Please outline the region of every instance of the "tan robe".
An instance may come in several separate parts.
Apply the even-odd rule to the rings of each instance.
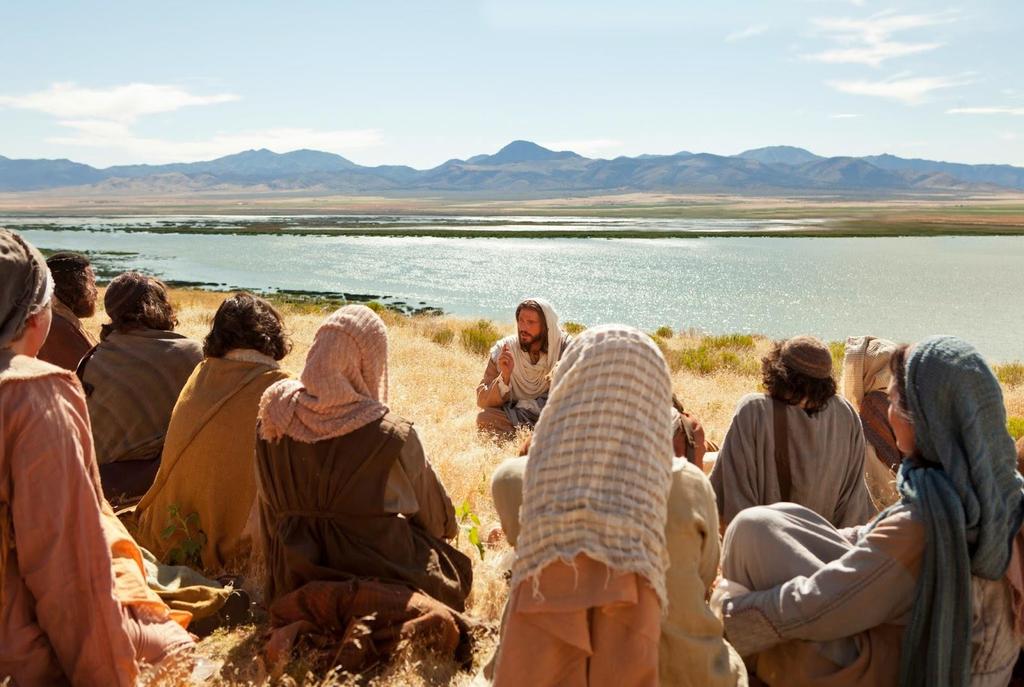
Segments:
[[[48,336],[37,356],[41,360],[48,362],[71,371],[75,371],[81,360],[97,343],[95,336],[85,328],[80,319],[60,299],[52,298],[53,318]]]
[[[133,685],[138,671],[132,637],[140,635],[138,621],[116,600],[111,554],[101,521],[102,496],[98,491],[86,403],[74,375],[44,362],[4,352],[0,375],[0,531],[6,559],[0,571],[3,586],[0,605],[0,676],[11,676],[19,686],[68,684],[105,686]]]
[[[615,574],[602,564],[581,553],[570,564],[560,561],[548,565],[541,571],[535,588],[533,580],[523,581],[512,593],[495,664],[494,687],[562,687],[658,687],[658,641],[660,610],[657,594],[637,573]]]
[[[156,479],[136,509],[138,521],[136,535],[141,544],[163,559],[181,536],[162,537],[162,532],[167,524],[169,506],[178,505],[183,518],[194,512],[199,515],[199,526],[207,537],[202,552],[203,567],[208,570],[220,570],[246,552],[251,546],[250,535],[244,532],[255,500],[255,430],[260,398],[269,385],[288,376],[269,362],[251,362],[221,358],[209,358],[200,363],[187,381],[173,410]]]
[[[810,416],[798,406],[787,406],[788,450],[792,486],[789,500],[817,512],[838,528],[864,524],[876,513],[864,480],[865,442],[859,415],[845,399],[835,395],[820,412]],[[710,476],[723,526],[729,524],[741,510],[758,505],[768,505],[782,501],[775,463],[772,399],[763,394],[750,394],[740,400]]]
[[[723,638],[723,624],[709,609],[706,599],[718,572],[720,546],[718,520],[713,491],[701,470],[680,457],[673,461],[672,485],[669,496],[666,534],[670,563],[666,578],[669,606],[661,622],[659,661],[660,684],[669,687],[745,687],[747,682],[746,670],[739,656]],[[515,545],[519,532],[519,510],[522,500],[522,488],[527,456],[504,460],[492,477],[492,491],[502,527],[510,544]]]

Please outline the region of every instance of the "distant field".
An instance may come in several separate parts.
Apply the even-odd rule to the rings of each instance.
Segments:
[[[957,198],[938,196],[873,199],[840,199],[827,197],[773,198],[723,196],[677,196],[642,194],[565,199],[493,200],[459,197],[412,198],[261,195],[228,198],[213,196],[156,198],[68,196],[37,194],[0,194],[0,214],[22,218],[80,217],[167,216],[169,221],[162,225],[118,226],[125,231],[210,234],[495,238],[670,238],[778,236],[837,237],[1001,235],[1024,235],[1024,194]],[[785,221],[816,221],[812,225],[703,230],[699,226],[681,231],[580,227],[580,220],[607,219]],[[503,217],[533,217],[529,227],[504,228]],[[211,215],[207,220],[182,222],[169,219],[180,215]],[[391,216],[387,222],[379,223],[365,219],[364,215]],[[437,217],[428,223],[402,219]],[[230,223],[218,223],[216,216],[231,218]],[[238,220],[253,215],[251,222]]]

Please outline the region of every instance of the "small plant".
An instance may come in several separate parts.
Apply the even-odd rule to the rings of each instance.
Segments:
[[[476,547],[482,561],[485,556],[485,549],[480,537],[480,531],[481,523],[479,518],[472,510],[468,500],[465,500],[456,511],[456,516],[458,520],[460,528],[460,532],[466,532],[470,544]]]
[[[568,334],[574,336],[584,331],[587,327],[581,323],[570,321],[566,321],[561,324],[561,328]]]
[[[1024,436],[1024,417],[1016,416],[1012,416],[1008,418],[1007,428],[1009,432],[1014,439],[1018,439],[1022,436]]]
[[[833,375],[838,379],[842,371],[845,358],[845,343],[841,341],[832,341],[827,344],[832,357],[833,365]]]
[[[1015,387],[1024,384],[1024,363],[1018,362],[1014,362],[1004,364],[996,365],[994,369],[996,375],[1000,382],[1008,387]]]
[[[453,330],[447,327],[443,327],[434,332],[430,336],[430,340],[434,343],[440,346],[445,347],[451,344],[454,339],[455,334]]]
[[[460,334],[460,340],[463,347],[471,353],[482,356],[487,354],[500,337],[499,333],[495,327],[490,321],[482,319],[471,325],[463,329]]]
[[[702,337],[702,343],[712,348],[719,349],[725,348],[740,349],[753,349],[755,345],[755,341],[753,336],[749,334],[742,334],[734,333],[722,335]]]
[[[160,535],[162,540],[170,540],[181,535],[176,544],[168,553],[168,562],[172,565],[182,565],[201,569],[201,552],[207,541],[206,535],[200,528],[199,514],[195,512],[183,517],[179,504],[170,504],[168,508],[168,520]]]
[[[370,301],[365,303],[366,307],[372,310],[379,315],[381,315],[387,310],[387,306],[375,300]]]
[[[674,334],[673,329],[667,325],[663,325],[656,329],[654,335],[660,338],[667,339],[673,338]]]

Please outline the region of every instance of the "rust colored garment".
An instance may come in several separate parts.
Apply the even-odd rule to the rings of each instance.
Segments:
[[[96,344],[97,340],[83,325],[80,319],[62,302],[55,297],[52,301],[53,317],[49,333],[37,358],[74,372],[80,361]]]
[[[184,386],[172,413],[158,472],[154,482],[137,507],[138,525],[135,534],[141,544],[163,560],[179,538],[164,538],[160,535],[167,524],[169,507],[177,504],[183,517],[198,512],[200,527],[207,537],[202,552],[203,568],[216,571],[236,561],[250,549],[251,541],[243,535],[256,495],[254,461],[256,419],[261,396],[269,385],[287,377],[287,373],[261,363],[210,357],[199,364]]]
[[[657,594],[636,572],[616,576],[603,564],[581,554],[574,559],[572,565],[559,561],[546,566],[537,578],[526,580],[512,591],[495,664],[494,687],[604,687],[654,687],[658,685],[658,647],[661,615]]]
[[[418,523],[416,514],[398,515],[387,508],[389,476],[412,432],[411,424],[390,413],[346,435],[307,444],[286,436],[275,441],[256,440],[256,460],[260,542],[267,563],[266,598],[270,602],[312,581],[370,577],[410,585],[461,612],[472,584],[472,567],[469,558]],[[438,481],[436,498],[451,503]]]
[[[859,413],[862,421],[865,438],[874,449],[878,460],[882,461],[889,469],[895,472],[902,461],[902,456],[896,444],[896,439],[888,419],[889,399],[887,393],[880,391],[872,391],[865,394],[861,402]]]
[[[21,687],[68,684],[106,686],[134,684],[137,672],[134,648],[128,632],[134,621],[115,597],[111,555],[102,529],[99,492],[85,400],[75,375],[50,364],[5,351],[0,354],[0,512],[3,546],[0,605],[0,676],[9,676]]]
[[[302,640],[313,645],[318,669],[328,670],[336,665],[349,672],[362,671],[383,660],[387,660],[401,642],[408,641],[423,649],[451,658],[468,637],[466,620],[443,604],[406,586],[389,584],[374,580],[351,579],[343,581],[309,583],[275,601],[270,608],[272,632],[265,648],[266,663],[271,667],[289,659],[293,648]]]

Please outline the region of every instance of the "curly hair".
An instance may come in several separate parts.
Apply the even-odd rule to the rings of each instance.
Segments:
[[[54,294],[58,300],[65,304],[76,316],[82,318],[92,316],[95,312],[97,293],[94,274],[90,268],[91,264],[87,256],[79,253],[62,251],[52,254],[46,261],[54,281]]]
[[[104,298],[104,308],[111,321],[101,327],[101,340],[114,332],[126,332],[138,329],[150,329],[173,331],[178,323],[173,307],[170,302],[167,287],[161,280],[136,272],[126,272],[116,277],[108,286]]]
[[[782,361],[781,353],[784,341],[776,341],[770,351],[762,360],[762,384],[771,397],[792,405],[802,404],[809,416],[820,412],[837,393],[837,384],[832,376],[822,379],[812,377],[793,370]]]
[[[253,349],[276,360],[281,360],[290,352],[292,345],[285,331],[283,318],[277,310],[266,300],[247,292],[238,292],[223,301],[215,314],[211,330],[203,341],[204,356],[211,358],[224,357],[231,349]]]

